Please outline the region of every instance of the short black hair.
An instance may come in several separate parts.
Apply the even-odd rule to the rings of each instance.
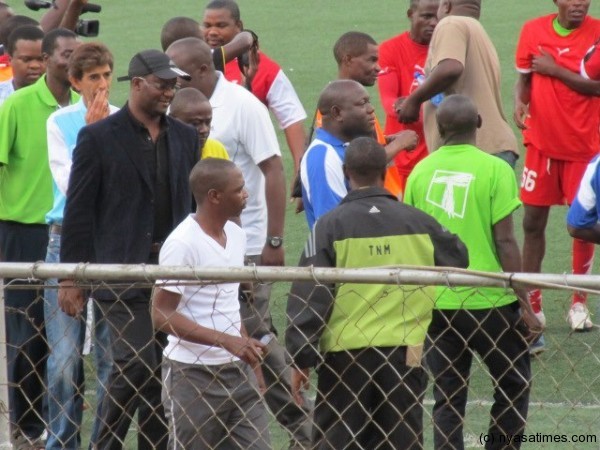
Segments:
[[[363,184],[371,184],[383,178],[387,168],[387,161],[385,149],[374,139],[370,137],[358,137],[351,141],[345,151],[344,167],[351,177]]]
[[[333,49],[334,56],[338,65],[340,65],[344,56],[348,54],[355,57],[366,53],[369,45],[377,45],[377,42],[369,35],[365,33],[357,31],[351,31],[343,34],[336,42]]]
[[[0,26],[0,44],[7,44],[8,38],[11,33],[16,29],[22,26],[30,25],[35,26],[39,26],[39,23],[35,20],[27,16],[21,15],[16,15],[11,17],[5,21]]]
[[[229,171],[237,168],[236,164],[229,160],[209,157],[198,161],[192,169],[189,178],[189,185],[195,200],[199,204],[203,203],[210,189],[215,189],[222,192],[227,186],[229,179]]]
[[[11,56],[13,55],[16,47],[16,45],[19,40],[34,41],[41,41],[44,37],[44,33],[38,26],[27,25],[16,28],[9,36],[7,40],[7,53]]]
[[[240,10],[238,4],[233,0],[212,0],[206,5],[205,10],[208,9],[214,10],[217,9],[227,9],[231,14],[232,18],[236,21],[240,21],[241,19]]]
[[[47,33],[44,38],[42,42],[42,53],[49,55],[53,53],[56,47],[56,41],[60,38],[72,38],[76,39],[77,35],[73,31],[63,28],[57,28]]]

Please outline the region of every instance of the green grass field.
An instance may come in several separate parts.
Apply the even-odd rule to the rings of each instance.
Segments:
[[[382,0],[371,4],[357,0],[303,0],[296,2],[276,0],[242,0],[240,4],[245,25],[259,34],[262,50],[278,61],[295,86],[309,116],[314,109],[319,92],[325,84],[337,75],[331,47],[339,35],[352,29],[367,32],[380,41],[407,29],[406,9],[409,1]],[[548,320],[546,336],[549,350],[533,361],[534,384],[532,392],[528,433],[559,434],[597,434],[600,417],[600,344],[597,330],[583,334],[570,334],[564,318],[570,303],[567,293],[555,291],[545,294],[545,309]],[[159,48],[159,35],[162,24],[172,16],[187,15],[200,20],[204,3],[190,0],[166,1],[100,1],[103,7],[102,14],[85,17],[101,19],[101,33],[99,37],[114,52],[116,59],[115,75],[126,74],[129,59],[137,51],[148,48]],[[503,68],[503,99],[507,116],[512,117],[512,87],[515,81],[514,52],[520,28],[526,19],[555,11],[553,1],[487,0],[484,4],[482,21],[496,45]],[[479,435],[487,430],[489,406],[492,399],[492,385],[481,365],[475,363],[471,383],[470,404],[465,428],[469,448],[480,448]],[[550,273],[570,273],[570,241],[564,225],[565,208],[554,208],[547,231],[548,241],[544,271]],[[286,239],[287,263],[292,265],[296,263],[307,232],[304,216],[296,216],[290,204],[286,220]],[[274,292],[273,308],[281,328],[288,284],[280,284]],[[530,444],[523,444],[524,449],[599,449],[600,444]],[[128,84],[114,82],[112,90],[112,102],[119,106],[125,102]],[[285,448],[285,438],[275,424],[273,439],[275,448]],[[427,432],[426,448],[431,448],[430,417],[431,404],[428,400],[425,424]],[[283,136],[279,133],[288,173],[292,167]],[[589,12],[600,17],[600,2],[595,2]],[[521,240],[520,210],[515,221],[518,236]],[[378,92],[373,87],[371,94],[380,112]],[[21,4],[12,3],[17,12],[30,14]],[[596,313],[597,299],[591,297],[590,310]],[[130,438],[127,445],[134,449],[134,440]],[[520,178],[521,164],[516,172]]]

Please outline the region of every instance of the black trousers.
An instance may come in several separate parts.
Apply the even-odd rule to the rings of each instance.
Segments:
[[[366,449],[372,450],[395,449],[423,449],[422,420],[423,409],[422,404],[427,382],[426,374],[423,368],[406,367],[406,347],[377,348],[377,347],[348,351],[325,353],[323,362],[318,369],[318,389],[314,416],[313,449]]]
[[[520,314],[517,302],[497,308],[478,310],[434,310],[426,344],[426,361],[434,379],[434,406],[433,413],[435,449],[464,450],[463,433],[463,422],[467,400],[469,376],[474,352],[478,353],[493,379],[495,388],[488,435],[493,436],[486,445],[486,449],[520,449],[520,443],[513,443],[509,448],[503,445],[499,435],[509,435],[522,434],[525,430],[531,381],[530,358],[527,344],[524,339],[519,320]]]
[[[138,439],[138,449],[166,449],[168,438],[168,428],[161,400],[161,388],[160,367],[166,336],[162,333],[155,334],[151,321],[149,297],[99,302],[110,329],[113,364],[107,387],[107,395],[103,401],[100,414],[100,424],[97,441],[91,445],[99,450],[117,450],[123,448],[123,443],[132,420],[137,409],[140,432]]]
[[[13,430],[31,438],[38,438],[45,431],[44,417],[46,362],[48,354],[44,328],[44,292],[43,287],[33,289],[13,288],[5,288],[5,316],[7,347],[10,419]],[[46,225],[31,225],[5,221],[0,221],[0,260],[7,262],[33,262],[45,260],[45,255],[48,243],[48,230]],[[29,282],[5,279],[5,284],[26,286]],[[43,283],[35,280],[36,285]]]

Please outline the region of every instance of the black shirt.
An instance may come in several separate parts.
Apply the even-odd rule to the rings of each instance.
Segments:
[[[153,189],[154,220],[153,233],[153,242],[163,242],[173,228],[169,174],[168,141],[167,137],[168,129],[167,123],[164,117],[161,118],[160,131],[156,141],[152,141],[149,130],[129,112],[129,116],[133,124],[137,134],[146,167],[147,167]]]

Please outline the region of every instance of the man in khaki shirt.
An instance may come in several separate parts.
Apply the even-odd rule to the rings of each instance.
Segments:
[[[416,121],[422,104],[424,105],[424,128],[426,141],[430,152],[440,147],[441,141],[435,120],[436,102],[428,100],[440,93],[444,95],[461,94],[470,97],[475,104],[482,119],[482,125],[477,134],[477,146],[488,153],[493,154],[505,160],[513,167],[518,159],[518,150],[516,138],[507,122],[501,105],[500,82],[500,62],[494,46],[479,21],[482,0],[441,0],[438,12],[439,22],[433,34],[425,68],[427,78],[419,88],[412,92],[398,108],[398,115],[403,123],[410,123]]]

